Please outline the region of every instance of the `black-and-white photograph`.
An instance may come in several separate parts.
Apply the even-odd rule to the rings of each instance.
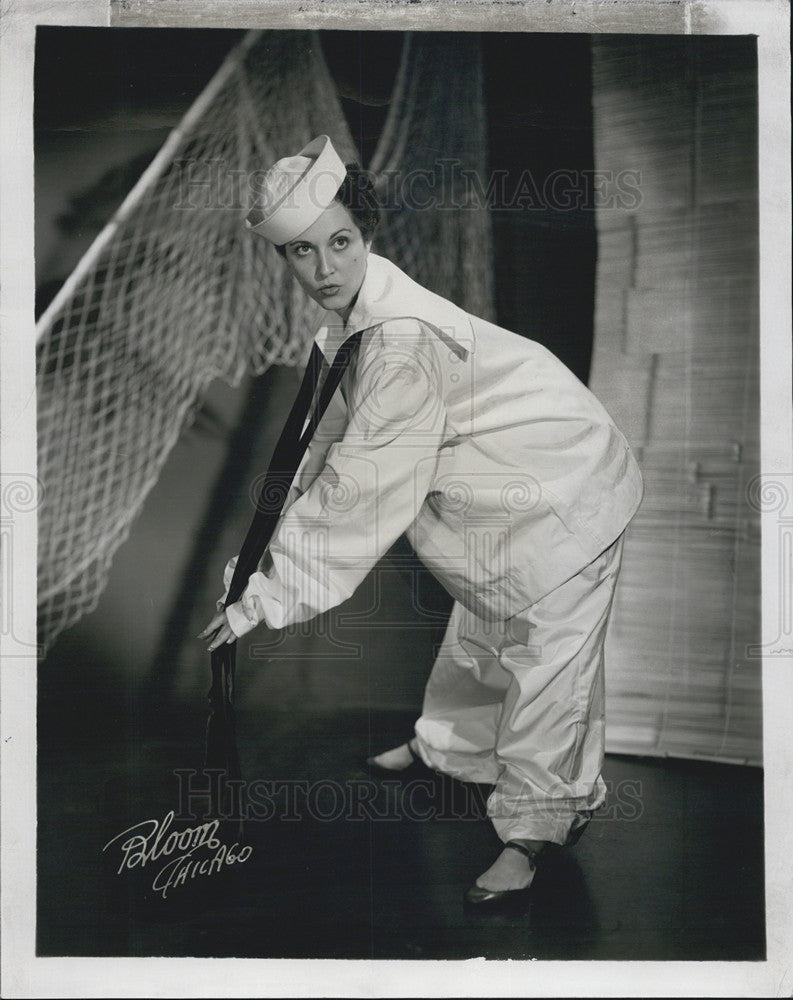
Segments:
[[[599,30],[400,28],[391,24],[249,27],[38,24],[33,96],[36,474],[3,478],[3,507],[37,514],[35,949],[38,958],[392,959],[430,967],[433,960],[765,963],[768,953],[763,661],[784,656],[790,626],[767,615],[768,579],[790,596],[789,572],[768,573],[769,520],[790,521],[791,483],[762,461],[759,51],[756,34]]]

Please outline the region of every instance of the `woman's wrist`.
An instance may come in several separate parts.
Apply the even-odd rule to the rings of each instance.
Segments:
[[[246,614],[241,601],[227,606],[225,610],[227,620],[232,632],[239,638],[251,631],[259,623],[249,618]]]

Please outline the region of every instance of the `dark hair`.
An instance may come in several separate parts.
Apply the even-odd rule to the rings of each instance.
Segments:
[[[346,175],[334,199],[348,209],[365,241],[372,240],[380,221],[381,206],[372,181],[368,173],[355,162],[345,163]],[[276,245],[276,249],[281,256],[285,256],[285,245]]]

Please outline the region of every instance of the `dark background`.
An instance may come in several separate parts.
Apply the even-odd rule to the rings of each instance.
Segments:
[[[274,368],[234,390],[218,380],[208,390],[194,424],[181,436],[127,541],[115,555],[110,579],[97,610],[60,636],[41,671],[56,702],[66,673],[59,663],[86,662],[128,702],[144,684],[190,696],[203,673],[195,636],[203,609],[212,608],[223,565],[246,531],[248,485],[265,464],[297,386],[295,369]],[[43,309],[214,73],[242,31],[38,28],[35,66],[36,258],[38,309]],[[489,135],[487,172],[506,171],[505,190],[512,193],[527,173],[541,192],[546,176],[555,170],[590,171],[593,165],[590,46],[588,35],[482,34],[484,81]],[[545,344],[586,382],[592,351],[596,238],[593,206],[584,201],[575,209],[493,207],[495,319],[504,326]],[[408,625],[401,638],[411,652],[407,660],[375,630],[366,638],[367,676],[352,661],[338,664],[332,680],[299,678],[292,662],[270,671],[271,686],[249,694],[254,705],[275,696],[285,709],[307,700],[316,706],[373,703],[381,707],[419,707],[435,644],[441,640],[451,601],[401,538],[392,553],[393,572],[384,571],[385,600]],[[349,126],[367,164],[384,124],[401,50],[400,32],[320,32],[321,41]],[[415,614],[408,578],[417,581],[424,616]],[[351,608],[366,607],[371,593],[355,596]],[[321,645],[313,651],[317,657],[332,651]]]
[[[99,120],[105,124],[105,144],[113,146],[131,128],[149,129],[153,143],[107,174],[93,190],[79,188],[79,167],[50,181],[71,192],[70,210],[60,216],[58,225],[74,239],[88,239],[129,189],[159,147],[166,125],[175,123],[211,77],[241,32],[213,30],[86,29],[38,28],[35,77],[35,125],[37,148],[44,154],[56,140],[60,151],[79,148]],[[483,34],[485,86],[489,132],[489,171],[509,171],[508,189],[515,187],[523,171],[529,171],[540,190],[547,175],[555,170],[587,171],[593,168],[589,36],[582,35]],[[585,381],[588,373],[591,350],[596,242],[592,204],[569,210],[540,207],[526,211],[498,210],[493,213],[497,322],[547,345]],[[394,32],[322,32],[322,45],[352,133],[366,166],[376,146],[388,109],[387,104],[399,61],[402,34]],[[39,309],[43,308],[68,272],[55,257],[39,277]]]
[[[604,776],[615,790],[627,781],[642,793],[639,813],[621,813],[618,794],[574,852],[557,856],[538,878],[532,917],[477,922],[460,911],[461,890],[496,856],[495,836],[478,803],[465,796],[460,822],[411,823],[401,803],[399,823],[326,822],[250,824],[256,864],[203,892],[186,893],[167,906],[146,891],[146,878],[118,877],[101,847],[126,826],[174,808],[174,768],[201,767],[209,658],[192,637],[204,625],[219,590],[220,569],[248,525],[247,477],[265,465],[297,383],[294,369],[273,369],[239,388],[213,384],[194,425],[182,435],[114,564],[98,608],[62,634],[40,667],[38,697],[38,950],[40,954],[292,957],[465,958],[753,959],[763,956],[762,777],[756,770],[693,762],[608,757]],[[44,307],[242,33],[230,31],[38,28],[36,58],[36,268],[39,311]],[[409,625],[346,627],[344,635],[360,642],[354,658],[333,660],[321,639],[282,645],[270,659],[243,654],[237,705],[243,772],[248,779],[361,779],[355,760],[408,737],[450,601],[439,587],[421,576],[423,620],[406,596],[405,574],[417,569],[404,545],[389,557],[398,571],[382,573],[384,611]],[[528,169],[538,186],[553,169],[593,169],[590,38],[584,35],[483,34],[490,171],[505,169],[514,183]],[[573,210],[493,211],[497,322],[544,343],[586,381],[591,358],[596,247],[593,205]],[[400,35],[375,32],[324,32],[321,42],[365,166],[376,145],[398,61]],[[229,467],[240,477],[215,520],[206,515]],[[341,611],[360,612],[369,598],[366,584]]]

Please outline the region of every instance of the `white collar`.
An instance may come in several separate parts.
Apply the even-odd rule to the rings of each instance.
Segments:
[[[460,358],[465,359],[469,353],[464,341],[470,329],[470,318],[463,310],[415,282],[398,267],[385,258],[370,252],[367,258],[366,272],[355,303],[345,324],[335,312],[326,310],[322,325],[315,339],[326,358],[331,359],[344,341],[358,331],[368,329],[390,319],[411,317],[424,321]]]

